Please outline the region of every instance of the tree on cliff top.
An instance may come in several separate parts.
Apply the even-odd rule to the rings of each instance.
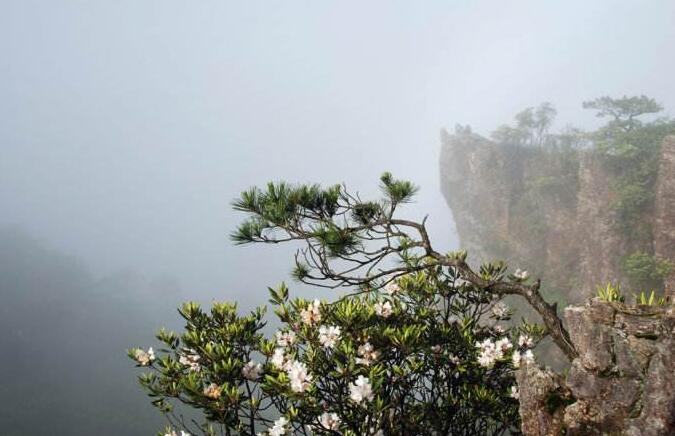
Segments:
[[[508,143],[527,146],[534,146],[541,147],[546,143],[548,132],[558,112],[550,102],[543,102],[537,108],[529,107],[515,115],[516,126],[512,127],[507,125],[503,125],[497,128],[491,135],[494,140],[501,143]]]
[[[637,117],[649,114],[654,114],[663,110],[663,107],[652,98],[642,95],[630,97],[624,96],[620,98],[613,98],[606,96],[590,101],[583,102],[583,108],[597,110],[596,117],[613,117],[609,127],[629,131],[643,124]]]
[[[192,302],[179,309],[186,322],[184,334],[162,331],[156,336],[165,345],[158,351],[132,348],[128,355],[147,371],[139,380],[171,423],[166,434],[173,435],[177,428],[191,433],[252,435],[311,434],[340,435],[393,434],[445,434],[472,435],[518,433],[517,390],[514,385],[513,368],[535,361],[531,349],[546,331],[570,358],[577,356],[553,306],[546,303],[539,293],[539,281],[529,284],[527,272],[517,270],[509,275],[504,263],[484,264],[476,271],[466,263],[466,252],[442,254],[434,250],[424,223],[398,218],[398,208],[411,200],[417,188],[409,181],[397,180],[386,172],[381,178],[382,199],[366,201],[339,184],[325,189],[317,185],[292,186],[285,183],[269,183],[265,189],[253,188],[243,193],[233,206],[250,216],[231,236],[237,244],[297,242],[303,246],[295,255],[294,279],[320,287],[345,289],[351,293],[332,302],[290,299],[286,285],[270,290],[271,302],[282,325],[273,338],[264,338],[263,307],[247,316],[238,316],[235,304],[215,304],[208,313]],[[510,310],[499,300],[508,295],[521,295],[539,312],[547,329],[524,322],[516,327],[497,323],[510,319]],[[174,408],[177,402],[201,410],[207,423],[187,420]]]

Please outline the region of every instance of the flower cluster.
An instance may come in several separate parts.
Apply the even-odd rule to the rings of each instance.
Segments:
[[[337,326],[328,326],[322,325],[319,329],[319,341],[323,347],[328,348],[334,348],[339,340],[341,333],[341,327]]]
[[[290,381],[291,391],[298,393],[302,393],[306,391],[309,387],[313,378],[311,374],[309,374],[307,368],[305,364],[296,360],[290,363],[287,368],[286,371]]]
[[[519,368],[523,364],[531,364],[535,362],[535,358],[532,350],[527,350],[521,354],[521,352],[517,350],[513,352],[512,359],[512,364],[515,369]]]
[[[211,383],[203,389],[203,395],[211,399],[215,400],[219,399],[222,393],[222,387],[215,383]]]
[[[298,393],[303,393],[310,385],[313,378],[311,374],[309,374],[305,364],[296,360],[291,360],[287,357],[283,348],[276,348],[269,362],[277,368],[277,369],[285,371],[290,381],[291,391]],[[257,372],[255,375],[260,376]]]
[[[518,340],[518,344],[521,349],[526,349],[522,354],[520,350],[514,350],[512,357],[512,366],[517,369],[523,364],[530,364],[535,362],[535,356],[530,348],[534,345],[535,341],[530,335],[526,334],[520,334]]]
[[[357,404],[361,404],[364,400],[368,401],[372,400],[373,396],[372,387],[370,381],[367,377],[360,375],[349,387],[350,395],[350,399]]]
[[[448,360],[455,365],[459,364],[460,362],[460,358],[455,355],[451,353],[448,356]]]
[[[522,335],[520,335],[518,341],[518,345],[521,347],[529,348],[533,346],[534,342],[533,338],[530,336],[526,334]]]
[[[356,363],[368,366],[377,360],[380,354],[378,351],[374,350],[374,347],[368,342],[367,342],[357,348],[357,353],[360,357],[356,358]]]
[[[526,270],[522,270],[519,268],[515,270],[514,276],[515,278],[521,281],[527,280],[529,277],[529,275],[527,271]]]
[[[394,281],[390,281],[384,286],[383,291],[385,293],[389,295],[394,295],[400,292],[400,288],[398,284]]]
[[[509,315],[509,308],[506,304],[499,302],[493,306],[491,310],[494,317],[498,319],[502,319],[508,317]]]
[[[177,431],[172,429],[168,431],[162,436],[191,436],[191,434],[187,432],[181,430],[180,433],[176,432]]]
[[[305,308],[301,310],[300,315],[302,322],[310,326],[321,321],[321,317],[320,306],[321,304],[319,300],[316,299]]]
[[[242,376],[247,379],[253,381],[258,380],[262,374],[263,370],[262,364],[251,360],[242,368]]]
[[[379,302],[375,303],[374,308],[375,311],[377,315],[383,318],[388,318],[393,312],[391,303],[388,301],[384,301],[386,302]]]
[[[147,366],[151,364],[155,359],[154,349],[151,346],[147,351],[140,349],[136,349],[134,352],[134,357],[138,364],[142,366]]]
[[[341,421],[339,417],[336,413],[324,412],[319,418],[319,422],[321,427],[326,430],[334,431],[338,431]]]
[[[270,359],[270,363],[279,369],[285,369],[287,361],[285,354],[285,349],[280,347],[275,349],[271,358]]]
[[[180,356],[179,362],[187,367],[191,371],[195,372],[199,372],[201,368],[200,363],[201,356],[191,349],[186,348]]]
[[[287,434],[289,430],[288,427],[289,422],[288,419],[282,416],[275,421],[273,426],[267,432],[267,436],[281,436]],[[259,436],[263,435],[265,433],[259,433]]]
[[[287,331],[283,332],[281,331],[276,332],[277,343],[279,347],[285,347],[293,345],[296,339],[296,334],[292,331]]]
[[[479,350],[478,363],[482,366],[488,368],[494,366],[495,362],[504,358],[504,353],[513,347],[508,338],[503,338],[494,342],[489,338],[481,342],[477,342],[476,346]]]

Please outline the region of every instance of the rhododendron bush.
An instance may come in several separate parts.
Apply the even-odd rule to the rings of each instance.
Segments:
[[[278,329],[273,335],[265,335],[265,306],[243,316],[232,303],[213,304],[207,311],[195,303],[186,303],[178,310],[185,321],[184,333],[160,331],[157,336],[162,345],[153,349],[131,349],[129,355],[143,371],[139,381],[169,421],[165,434],[281,435],[286,434],[359,435],[423,435],[518,434],[518,393],[513,374],[514,368],[535,362],[531,349],[547,333],[570,358],[574,348],[566,348],[567,334],[552,307],[541,298],[538,281],[530,282],[526,270],[509,274],[504,263],[484,264],[475,272],[466,262],[466,252],[440,254],[432,248],[424,223],[396,218],[397,207],[411,200],[416,187],[385,174],[381,179],[384,196],[381,200],[365,202],[341,186],[327,188],[270,184],[265,191],[255,188],[245,192],[233,205],[250,216],[232,236],[237,243],[298,241],[302,245],[295,257],[294,279],[320,287],[339,288],[345,296],[325,300],[292,298],[285,284],[269,290]],[[510,322],[512,313],[500,300],[507,295],[521,295],[541,314],[544,325]],[[203,412],[186,417],[183,412],[185,406]]]

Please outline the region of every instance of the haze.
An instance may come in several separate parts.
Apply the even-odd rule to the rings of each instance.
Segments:
[[[645,94],[656,98],[671,114],[675,104],[675,3],[670,1],[358,2],[313,2],[37,1],[0,1],[0,295],[3,299],[0,372],[15,381],[0,387],[0,429],[26,434],[148,434],[158,429],[156,415],[134,382],[134,371],[123,350],[127,347],[152,344],[152,331],[163,324],[178,325],[174,307],[183,300],[237,300],[245,310],[265,301],[267,287],[289,279],[292,247],[234,247],[227,236],[241,218],[228,205],[244,188],[272,180],[345,184],[365,194],[375,193],[379,174],[387,170],[422,186],[417,202],[407,208],[415,216],[429,215],[431,231],[441,249],[457,247],[451,215],[440,193],[438,174],[439,129],[462,123],[485,135],[524,108],[549,100],[557,106],[559,123],[591,128],[597,121],[581,108],[581,101],[597,97]],[[52,363],[58,369],[43,382],[54,383],[48,405],[26,396],[25,389],[39,389],[31,375]]]

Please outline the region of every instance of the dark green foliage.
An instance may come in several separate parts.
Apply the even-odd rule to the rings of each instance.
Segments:
[[[655,289],[662,288],[664,279],[670,275],[675,270],[675,266],[671,260],[655,256],[650,255],[644,252],[638,251],[624,258],[623,263],[624,270],[630,281],[632,286],[636,289]]]
[[[307,264],[300,261],[296,261],[296,263],[293,269],[291,275],[294,280],[301,281],[309,276],[310,270],[309,266]]]
[[[555,118],[557,111],[551,103],[545,102],[536,107],[529,107],[515,115],[516,126],[512,127],[507,125],[503,125],[497,128],[492,134],[493,139],[498,142],[516,145],[533,146],[542,147],[548,140],[547,133]]]
[[[602,157],[605,164],[615,177],[615,181],[612,187],[613,197],[611,204],[617,228],[626,238],[628,242],[627,246],[643,250],[651,249],[651,229],[646,218],[654,214],[654,194],[662,141],[666,136],[675,132],[675,120],[661,119],[645,123],[637,117],[658,112],[663,109],[652,99],[641,96],[616,99],[605,97],[584,103],[584,107],[598,110],[598,116],[603,117],[608,116],[612,118],[608,123],[593,134],[596,152]]]
[[[350,229],[341,228],[329,222],[327,222],[319,226],[311,235],[316,240],[324,247],[327,249],[331,257],[335,257],[348,254],[360,244],[358,239],[355,235],[355,232]]]
[[[262,238],[263,233],[269,226],[268,222],[258,217],[252,217],[241,224],[230,236],[233,241],[237,244],[244,244]]]
[[[614,98],[606,96],[582,103],[585,109],[593,109],[597,111],[596,116],[601,117],[612,117],[609,127],[612,129],[631,130],[634,128],[641,126],[641,121],[636,118],[646,114],[653,114],[662,111],[663,107],[652,98],[642,95],[630,97]]]
[[[364,203],[358,203],[354,205],[352,212],[352,216],[357,222],[362,224],[367,225],[382,217],[382,207],[378,203],[372,202],[366,202]]]
[[[232,202],[233,209],[254,214],[251,218],[240,225],[231,235],[232,240],[239,244],[268,240],[273,237],[274,230],[289,226],[295,221],[310,217],[330,220],[338,211],[341,194],[341,186],[337,185],[324,189],[317,185],[308,185],[292,186],[284,182],[275,183],[269,182],[265,191],[255,187],[241,193],[240,198]],[[330,237],[334,244],[341,244],[346,235],[340,235],[336,238]]]
[[[419,189],[409,181],[403,180],[397,180],[392,177],[391,173],[387,172],[382,175],[380,179],[382,183],[381,187],[383,191],[387,196],[389,200],[392,204],[406,203],[409,202]]]

